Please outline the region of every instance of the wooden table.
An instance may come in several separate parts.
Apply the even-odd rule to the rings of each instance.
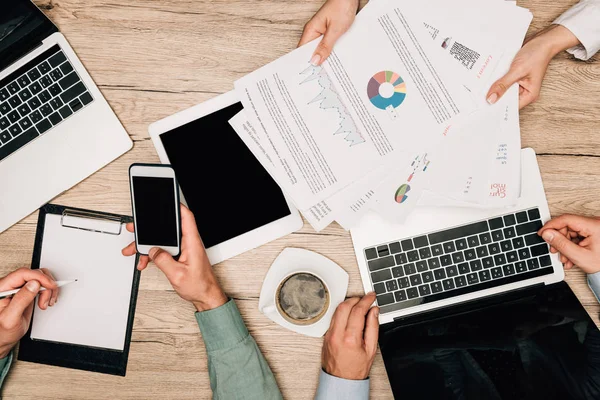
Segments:
[[[36,0],[38,4],[65,34],[135,142],[133,150],[53,201],[60,204],[126,214],[131,214],[127,169],[132,162],[160,162],[146,130],[150,123],[230,90],[235,80],[293,49],[296,45],[304,24],[322,4],[322,0]],[[127,375],[123,378],[21,362],[14,364],[4,387],[4,398],[153,398],[211,398],[204,346],[194,318],[192,306],[179,298],[163,275],[153,265],[142,275]],[[600,122],[600,63],[577,61],[564,52],[551,63],[539,101],[521,113],[523,147],[533,147],[537,152],[552,216],[568,213],[600,215]],[[273,369],[285,399],[309,399],[314,395],[320,366],[321,340],[294,334],[272,323],[257,310],[258,294],[266,271],[279,252],[287,246],[301,247],[321,253],[338,263],[350,274],[349,296],[362,294],[362,287],[349,234],[335,223],[317,235],[307,223],[301,231],[215,266],[216,272],[226,292],[235,299],[249,328]],[[36,212],[0,235],[0,276],[31,262],[37,216]],[[532,10],[535,16],[530,32],[534,32],[546,26],[576,1],[525,0],[519,4]],[[598,324],[599,308],[580,271],[568,271],[566,279]],[[378,353],[371,374],[371,397],[392,398],[381,357]]]

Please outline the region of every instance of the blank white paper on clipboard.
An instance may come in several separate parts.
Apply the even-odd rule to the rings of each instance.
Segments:
[[[124,257],[120,250],[134,240],[134,235],[121,226],[118,234],[105,232],[106,221],[98,220],[86,220],[84,229],[63,226],[62,215],[47,214],[45,223],[40,264],[40,268],[48,268],[57,280],[79,279],[77,282],[62,287],[56,304],[44,311],[36,305],[32,323],[31,339],[42,340],[124,351],[125,341],[135,267],[134,257]],[[104,232],[94,232],[86,229],[94,229]]]

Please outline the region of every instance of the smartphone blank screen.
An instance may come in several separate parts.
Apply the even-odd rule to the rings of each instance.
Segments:
[[[134,202],[136,225],[136,232],[138,244],[142,245],[159,246],[177,246],[178,242],[177,233],[177,228],[175,196],[175,183],[172,178],[156,177],[149,177],[133,176],[132,178],[134,193]]]

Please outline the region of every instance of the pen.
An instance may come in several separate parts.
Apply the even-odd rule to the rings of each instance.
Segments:
[[[0,299],[2,299],[13,295],[17,293],[20,289],[16,289],[4,292],[0,292]],[[79,281],[76,279],[72,280],[56,281],[58,287],[61,287],[68,284]],[[44,286],[38,291],[41,292],[47,290]]]

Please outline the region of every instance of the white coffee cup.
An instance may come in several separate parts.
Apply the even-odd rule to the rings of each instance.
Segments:
[[[288,329],[308,336],[317,337],[323,336],[329,327],[334,312],[337,307],[345,298],[348,286],[349,276],[341,267],[329,259],[317,253],[299,248],[286,248],[277,257],[269,269],[264,279],[260,295],[258,307],[262,313],[274,322]],[[329,296],[329,301],[323,313],[319,313],[303,323],[291,322],[287,315],[277,307],[280,288],[290,277],[301,273],[312,275],[320,280]]]

